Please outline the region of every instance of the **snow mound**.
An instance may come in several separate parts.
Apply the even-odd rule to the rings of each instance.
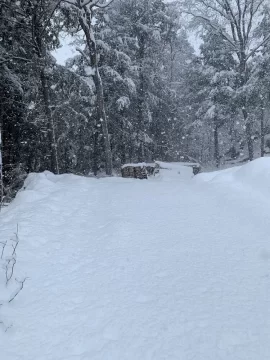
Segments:
[[[198,183],[205,182],[210,182],[218,178],[229,179],[233,173],[234,172],[241,167],[232,167],[234,168],[230,168],[222,170],[217,171],[205,172],[199,174],[194,177],[193,181]]]
[[[241,167],[234,172],[233,173],[233,177],[236,181],[241,182],[250,186],[260,188],[261,190],[265,190],[270,191],[270,158],[259,158]]]
[[[212,172],[208,173],[204,173],[197,175],[193,180],[198,183],[203,182],[209,182],[213,184],[232,184],[232,185],[249,189],[259,190],[261,192],[270,192],[270,158],[260,158],[241,166],[235,167],[219,171]]]
[[[22,190],[33,191],[42,191],[42,193],[45,189],[52,188],[56,176],[48,171],[47,171],[43,173],[30,173],[27,177],[24,183]]]

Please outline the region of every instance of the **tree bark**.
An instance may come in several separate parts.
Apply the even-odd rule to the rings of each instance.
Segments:
[[[105,149],[105,154],[106,174],[108,175],[112,175],[113,166],[112,163],[112,154],[110,141],[108,129],[107,115],[106,114],[104,100],[103,86],[101,78],[99,72],[97,65],[96,67],[96,74],[93,79],[96,87],[97,97],[97,105],[98,119],[101,123],[103,133]]]
[[[2,208],[2,207],[4,192],[3,175],[3,170],[2,145],[2,120],[3,116],[2,113],[3,113],[2,109],[2,105],[0,102],[0,212]]]
[[[48,87],[48,81],[46,75],[46,71],[44,67],[41,69],[40,78],[42,88],[42,92],[44,104],[44,108],[47,120],[48,145],[50,148],[50,170],[54,173],[59,174],[59,166],[58,155],[56,138],[53,118],[52,117],[50,106],[50,103]]]
[[[138,143],[140,144],[138,150],[138,161],[141,162],[145,161],[145,143],[144,139],[145,125],[144,113],[145,91],[145,82],[143,70],[143,63],[145,56],[145,37],[144,33],[138,35],[139,42],[139,46],[137,58],[140,64],[139,75],[139,86],[137,91],[138,95],[137,97],[138,101],[137,119],[138,135]]]
[[[261,146],[261,157],[264,157],[265,155],[265,132],[264,115],[265,115],[264,106],[262,105],[261,109],[261,113],[260,130]]]
[[[123,166],[126,162],[126,146],[124,132],[125,134],[125,118],[123,112],[121,115],[121,120],[120,124],[121,128],[120,152],[121,163]]]
[[[253,136],[252,131],[252,124],[249,118],[247,110],[247,99],[245,95],[243,93],[241,102],[242,106],[242,113],[243,115],[246,132],[246,137],[247,141],[248,151],[249,160],[252,161],[254,158]],[[246,56],[244,51],[241,51],[239,56],[240,64],[240,83],[242,88],[246,85],[248,76],[247,75],[247,63]]]
[[[220,157],[219,140],[219,135],[218,130],[219,132],[219,127],[216,125],[214,125],[214,155],[216,167],[219,168],[220,166]]]
[[[97,176],[98,170],[98,142],[99,132],[96,126],[94,131],[93,138],[93,158],[92,169],[95,176]]]
[[[245,108],[243,108],[242,111],[246,128],[246,137],[247,141],[248,151],[249,160],[252,161],[254,158],[254,148],[253,143],[252,128],[252,124],[250,120],[248,118],[248,114]]]

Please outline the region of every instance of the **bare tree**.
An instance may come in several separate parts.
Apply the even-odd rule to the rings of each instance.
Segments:
[[[179,0],[185,8],[185,12],[191,15],[205,24],[221,35],[223,39],[227,42],[231,50],[235,55],[238,62],[239,91],[239,107],[243,115],[249,155],[249,159],[253,160],[254,157],[252,120],[248,112],[248,100],[245,88],[249,81],[250,73],[248,65],[253,56],[263,48],[270,40],[270,28],[268,35],[261,39],[256,36],[256,32],[258,28],[258,21],[264,9],[268,4],[268,0]]]

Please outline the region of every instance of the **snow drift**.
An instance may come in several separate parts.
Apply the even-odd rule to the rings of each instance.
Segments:
[[[217,183],[227,185],[229,184],[240,187],[241,186],[250,190],[256,191],[260,191],[262,193],[270,193],[270,157],[257,159],[242,166],[239,166],[219,171],[204,173],[197,175],[193,180],[199,183],[200,182],[209,182],[213,184]]]
[[[241,168],[219,173],[205,181],[205,175],[199,175],[192,180],[188,177],[180,181],[176,174],[144,181],[118,178],[93,179],[67,175],[55,176],[48,172],[30,175],[14,201],[0,216],[0,241],[11,238],[19,223],[19,241],[14,279],[28,278],[23,290],[11,304],[4,302],[0,309],[0,338],[1,360],[139,360],[180,360],[236,360],[267,360],[270,353],[270,284],[269,199],[262,201],[252,189],[260,186],[262,191],[269,188],[269,159],[264,159],[246,165]],[[7,300],[7,292],[13,291],[13,284],[6,285],[0,275],[0,299]],[[248,195],[233,185],[240,183],[251,188]]]

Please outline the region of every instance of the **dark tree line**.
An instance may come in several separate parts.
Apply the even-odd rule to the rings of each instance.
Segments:
[[[267,1],[207,0],[165,2],[161,0],[68,0],[0,0],[0,116],[3,175],[4,188],[6,192],[18,187],[25,174],[47,169],[55,173],[69,172],[86,175],[103,172],[110,175],[126,162],[151,161],[158,159],[166,161],[177,161],[195,159],[206,165],[214,164],[218,166],[226,162],[251,160],[257,156],[264,156],[270,145],[268,137],[269,81],[270,12]],[[66,66],[60,66],[51,54],[60,46],[60,38],[63,33],[73,36],[77,43],[77,54],[66,62]],[[195,29],[201,39],[200,51],[195,52],[188,40],[190,28]]]

